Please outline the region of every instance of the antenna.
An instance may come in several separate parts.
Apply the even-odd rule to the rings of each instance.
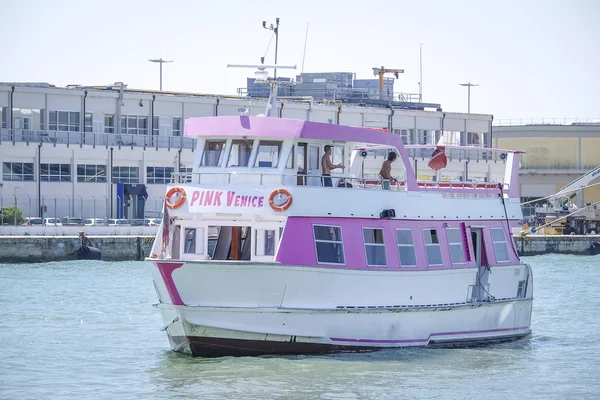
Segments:
[[[230,68],[254,68],[258,70],[255,72],[256,82],[264,82],[269,84],[270,88],[270,94],[265,114],[266,117],[271,117],[272,110],[276,101],[277,96],[277,92],[278,82],[275,80],[269,80],[269,73],[265,69],[297,69],[296,65],[291,66],[281,65],[273,65],[257,64],[253,65],[243,64],[228,64],[227,67]]]
[[[301,78],[303,81],[302,75],[303,75],[305,60],[306,51],[307,43],[308,31],[309,23],[307,22],[306,32],[305,37],[305,41],[303,55],[301,73]]]
[[[422,102],[422,48],[423,44],[419,44],[420,47],[419,50],[420,75],[419,82],[419,100],[421,104]]]

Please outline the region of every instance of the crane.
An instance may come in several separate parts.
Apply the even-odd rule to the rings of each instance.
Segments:
[[[383,80],[384,74],[389,73],[393,73],[396,79],[400,78],[399,77],[399,74],[404,73],[404,69],[386,69],[386,68],[382,66],[379,68],[377,67],[373,68],[372,67],[374,75],[379,77],[379,86],[380,98],[383,98]]]

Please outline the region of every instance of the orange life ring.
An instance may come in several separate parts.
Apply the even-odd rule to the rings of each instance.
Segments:
[[[186,194],[183,188],[175,187],[169,190],[166,195],[166,203],[167,207],[171,209],[175,209],[179,208],[185,203],[186,199]],[[170,201],[171,197],[178,192],[180,196],[179,199],[172,204]]]
[[[290,192],[284,189],[278,189],[273,191],[270,195],[268,200],[270,207],[274,210],[279,212],[288,210],[287,209],[291,206],[292,202],[292,196]],[[280,194],[288,198],[281,204],[275,204],[275,197]]]

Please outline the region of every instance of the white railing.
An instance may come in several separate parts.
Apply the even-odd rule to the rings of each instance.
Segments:
[[[171,184],[182,183],[192,184],[217,185],[229,184],[236,185],[240,184],[261,186],[268,185],[277,185],[323,187],[323,179],[332,178],[332,187],[375,190],[385,190],[406,191],[406,181],[394,179],[390,181],[378,178],[360,178],[352,176],[343,176],[339,175],[333,176],[298,174],[272,174],[245,172],[235,172],[172,173]],[[497,192],[501,188],[508,191],[509,185],[505,183],[485,182],[439,181],[416,181],[419,187],[435,190],[460,189],[472,189]],[[389,189],[383,189],[389,185]]]
[[[559,118],[551,117],[549,118],[531,118],[509,119],[503,119],[493,120],[493,126],[508,126],[531,125],[600,125],[600,118]]]
[[[178,136],[165,136],[142,134],[126,134],[104,133],[51,131],[43,130],[5,129],[0,129],[0,143],[5,142],[47,143],[52,144],[78,145],[109,146],[122,147],[120,146],[137,147],[190,149],[194,151],[196,144],[195,139]]]

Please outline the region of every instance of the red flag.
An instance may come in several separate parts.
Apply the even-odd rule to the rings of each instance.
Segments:
[[[430,168],[437,171],[438,170],[447,167],[447,158],[445,154],[445,146],[437,146],[435,150],[434,150],[432,154],[431,159],[428,164]]]

